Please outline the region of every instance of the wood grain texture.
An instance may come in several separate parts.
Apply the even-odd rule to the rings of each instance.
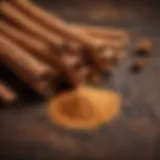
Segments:
[[[116,71],[111,79],[106,81],[105,88],[113,88],[121,92],[124,102],[123,100],[122,112],[120,116],[109,124],[104,126],[98,130],[82,132],[79,132],[63,129],[56,126],[50,125],[45,114],[45,109],[46,103],[39,103],[31,105],[25,105],[20,109],[4,110],[0,109],[0,158],[4,160],[8,159],[25,160],[44,160],[48,159],[61,160],[115,160],[119,159],[126,160],[139,160],[143,159],[148,160],[160,160],[160,74],[160,59],[159,52],[160,48],[157,44],[149,60],[150,65],[141,72],[136,74],[130,73],[130,66],[132,63],[132,57],[128,56],[127,58]],[[81,5],[77,8],[77,14],[70,14],[70,12],[74,12],[75,8],[66,4],[55,1],[52,7],[48,0],[47,1],[38,1],[37,3],[41,4],[46,8],[52,9],[64,17],[68,20],[87,22],[93,24],[112,25],[116,27],[123,27],[131,31],[133,39],[130,48],[130,52],[134,47],[137,40],[145,36],[150,37],[154,40],[156,44],[160,43],[160,32],[159,30],[160,24],[156,8],[157,8],[155,0],[150,6],[148,0],[146,4],[144,1],[137,2],[137,6],[138,10],[134,9],[131,4],[122,5],[121,3],[116,3],[118,12],[122,11],[122,17],[113,19],[113,11],[109,20],[96,21],[84,16],[86,6],[83,11],[79,9],[85,3],[78,1],[70,1],[71,4],[76,2]],[[90,1],[87,1],[86,5],[94,5],[98,2],[97,7],[101,7],[104,11],[106,6],[114,6],[115,1],[110,2],[103,0],[100,4],[99,1],[91,3]],[[124,5],[129,12],[129,7],[131,8],[132,14],[125,14]],[[67,6],[65,11],[63,10],[64,6]],[[66,10],[71,11],[67,14]],[[143,11],[139,10],[144,7]],[[136,2],[132,5],[136,6]],[[123,2],[127,2],[124,0],[120,1]],[[114,11],[113,7],[110,9]],[[146,12],[147,17],[144,16]]]

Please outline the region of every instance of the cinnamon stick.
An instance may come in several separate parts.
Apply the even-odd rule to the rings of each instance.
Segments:
[[[98,52],[99,52],[99,48],[101,48],[105,45],[103,44],[98,44],[91,38],[93,37],[88,36],[83,32],[80,33],[70,28],[70,26],[66,23],[56,16],[51,15],[46,12],[42,9],[38,7],[31,2],[26,0],[13,0],[15,1],[10,1],[19,8],[29,16],[31,17],[39,23],[45,26],[53,31],[55,31],[59,33],[65,37],[69,39],[71,39],[83,44],[85,46],[89,49],[89,52],[86,52],[85,54],[93,63],[97,68],[101,70],[101,62],[99,59],[97,54],[94,54]]]
[[[29,86],[39,93],[45,95],[47,95],[51,93],[51,91],[49,87],[49,83],[53,76],[51,68],[49,67],[41,61],[37,60],[33,57],[27,52],[17,45],[12,41],[6,37],[2,35],[0,35],[0,61],[4,64],[18,76],[24,81],[29,84]]]
[[[68,64],[73,62],[67,62],[65,57],[64,59],[61,55],[60,57],[58,56],[51,56],[51,61],[52,61],[54,66],[58,68],[59,68],[59,69],[63,76],[64,74],[65,78],[66,76],[69,83],[70,83],[72,87],[76,88],[80,86],[78,85],[81,85],[81,81],[80,81],[79,77],[76,76],[77,74],[74,69],[72,65],[70,65]]]
[[[46,62],[53,68],[54,68],[55,74],[57,74],[57,71],[62,69],[61,68],[61,67],[56,70],[55,68],[57,67],[55,63],[54,56],[55,58],[56,54],[52,53],[49,50],[48,46],[40,41],[39,41],[36,39],[31,37],[31,36],[24,33],[8,25],[4,22],[1,21],[0,24],[1,24],[0,29],[3,33],[4,34],[19,44],[20,44],[25,48],[30,48],[30,51],[35,51],[29,53],[31,54]],[[73,68],[74,70],[74,66],[78,63],[80,63],[80,59],[78,57],[76,58],[77,55],[72,55],[72,56],[67,54],[63,54],[63,60],[66,65]],[[64,68],[66,68],[65,66]],[[73,72],[72,74],[74,74]]]
[[[36,39],[31,37],[31,36],[21,32],[18,30],[8,25],[4,22],[1,21],[0,24],[0,31],[4,32],[2,33],[4,34],[19,44],[20,44],[25,48],[29,48],[31,52],[29,53],[31,54],[46,62],[53,68],[54,68],[55,74],[56,75],[58,70],[62,70],[58,68],[56,72],[56,66],[54,62],[55,61],[54,58],[56,55],[51,53],[50,52],[47,45],[46,45],[40,41],[39,41]],[[66,65],[71,67],[74,68],[74,66],[78,63],[80,63],[80,59],[77,57],[76,59],[76,55],[72,55],[63,54],[63,60]],[[32,52],[33,51],[35,52]]]
[[[21,45],[21,46],[29,51],[29,53],[33,55],[41,60],[46,62],[47,63],[51,66],[52,66],[53,70],[57,75],[56,70],[51,57],[56,55],[54,53],[52,54],[48,53],[48,47],[46,43],[42,41],[37,39],[34,37],[23,32],[19,30],[13,26],[7,24],[5,21],[1,20],[0,23],[0,32],[11,39],[12,40],[17,43]],[[69,59],[69,54],[68,56],[67,54],[66,59],[65,59],[68,65],[73,66],[71,60],[77,56],[78,55],[73,54],[72,56],[72,53]],[[98,56],[102,57],[103,56],[104,58],[104,53],[106,52],[106,56],[105,56],[107,59],[109,47],[108,49],[107,47],[107,53],[106,51],[102,53]],[[111,48],[110,50],[114,52],[115,51]],[[68,60],[70,61],[68,62],[67,62]],[[65,55],[62,56],[65,56],[66,54]],[[78,59],[77,57],[76,59]],[[76,61],[75,63],[77,63]]]
[[[3,20],[0,20],[0,32],[2,33],[10,39],[21,45],[23,47],[29,51],[40,52],[46,52],[47,44],[43,41],[36,38],[20,30],[15,27],[10,25],[11,24],[7,24],[7,22]]]
[[[53,72],[56,74],[57,71],[56,70],[53,66],[53,63],[50,58],[51,56],[52,55],[48,53],[48,45],[44,42],[43,41],[36,38],[32,36],[27,34],[28,33],[23,32],[20,30],[19,30],[13,26],[7,24],[5,21],[1,20],[0,21],[0,33],[4,35],[10,39],[11,40],[15,42],[19,45],[25,49],[31,54],[41,60],[49,64],[52,68]]]
[[[122,30],[107,28],[108,29],[101,27],[94,27],[88,26],[81,25],[79,26],[74,24],[70,26],[66,23],[62,21],[59,17],[55,15],[51,15],[46,12],[42,9],[38,7],[31,2],[27,0],[15,0],[11,2],[14,4],[23,11],[25,11],[28,15],[32,17],[40,23],[44,25],[50,29],[54,31],[60,32],[60,33],[65,35],[65,36],[72,39],[72,38],[77,41],[84,44],[94,45],[94,41],[93,44],[91,42],[93,41],[92,38],[89,36],[93,36],[97,38],[104,38],[108,37],[109,38],[113,38],[117,40],[120,39],[121,41],[127,37],[127,32],[126,32]],[[85,31],[87,30],[85,29],[90,30],[91,27],[91,31]],[[64,33],[65,32],[66,32],[68,33]],[[93,31],[93,35],[92,33]]]
[[[46,58],[48,50],[48,45],[45,40],[41,40],[37,38],[22,31],[14,26],[9,24],[5,21],[4,20],[0,20],[0,32],[22,46],[24,48],[30,52],[30,51],[33,52],[34,56],[36,56],[41,59],[44,60],[46,59],[47,62],[50,63],[47,60]],[[69,52],[73,55],[77,54],[76,53],[75,51],[79,51],[81,47],[80,45],[72,41],[68,43],[70,44],[66,46],[63,46],[63,50]],[[36,53],[38,52],[39,54]]]
[[[12,90],[5,84],[2,82],[0,82],[0,98],[3,103],[7,104],[11,104],[15,103],[18,99],[18,97],[16,93]]]
[[[102,47],[103,49],[105,45],[101,43],[95,43],[95,42],[90,36],[86,36],[83,31],[83,33],[77,33],[77,31],[75,31],[68,29],[71,27],[64,22],[58,18],[54,16],[55,17],[51,16],[41,9],[39,8],[27,1],[22,1],[24,2],[17,0],[18,1],[14,0],[16,1],[12,1],[12,3],[22,10],[28,15],[29,15],[42,24],[55,31],[59,32],[69,38],[76,40],[82,43],[90,49],[86,52],[84,53],[87,55],[88,59],[92,61],[94,66],[99,69],[104,71],[104,65],[102,65],[102,62],[99,56],[100,55],[96,53],[101,51],[98,50]],[[5,7],[2,8],[5,10]],[[105,61],[106,63],[108,62],[106,61]],[[43,16],[43,20],[42,18]]]
[[[52,31],[56,31],[62,34],[68,38],[70,38],[86,45],[90,47],[93,47],[94,43],[94,41],[88,36],[81,34],[78,33],[70,28],[69,25],[62,20],[58,17],[57,16],[51,15],[39,7],[38,7],[31,2],[32,1],[24,0],[15,0],[10,2],[12,3],[22,10],[27,14],[33,18],[35,20],[36,20],[41,24],[42,24],[47,27],[51,29]]]
[[[128,33],[124,30],[109,28],[97,26],[94,26],[82,24],[71,24],[71,27],[76,30],[78,30],[76,31],[80,30],[84,32],[93,37],[100,38],[106,38],[112,40],[117,40],[121,42],[126,43],[128,42]]]
[[[65,42],[64,41],[60,36],[53,32],[51,32],[47,30],[43,27],[37,23],[33,21],[17,8],[12,4],[5,1],[1,1],[3,2],[0,2],[0,12],[6,17],[21,28],[21,29],[38,38],[44,40],[49,43],[50,43],[57,48],[57,47],[60,48],[64,45]]]

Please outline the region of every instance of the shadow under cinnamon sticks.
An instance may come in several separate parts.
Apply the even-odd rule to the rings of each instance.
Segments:
[[[43,96],[38,94],[24,81],[20,78],[12,71],[6,66],[4,65],[3,64],[0,68],[1,69],[0,76],[0,81],[5,82],[5,83],[9,89],[10,88],[15,93],[18,98],[15,104],[18,106],[18,104],[25,103],[23,104],[30,103],[39,102],[45,98]],[[6,103],[2,102],[4,103],[1,102],[3,109],[5,105],[6,110],[9,106],[10,109],[10,104],[7,105],[7,107],[6,107]]]

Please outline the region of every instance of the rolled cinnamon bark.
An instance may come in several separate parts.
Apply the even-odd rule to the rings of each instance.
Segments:
[[[23,32],[15,27],[8,24],[5,21],[1,20],[0,21],[0,33],[4,35],[14,42],[15,42],[23,48],[25,49],[31,54],[41,60],[47,63],[52,66],[53,71],[56,75],[57,70],[53,67],[53,63],[50,58],[51,56],[52,55],[48,53],[48,47],[47,43],[43,42],[43,41],[36,38],[32,36],[27,34],[28,33]]]
[[[11,104],[15,103],[18,99],[18,97],[16,93],[7,86],[7,85],[0,81],[0,99],[3,103],[7,104]]]
[[[18,76],[24,81],[29,84],[29,86],[39,93],[44,95],[48,95],[52,92],[49,86],[49,84],[53,76],[52,69],[41,61],[37,60],[33,57],[27,52],[10,40],[6,37],[2,35],[0,35],[0,61],[4,64]]]
[[[60,48],[66,43],[60,36],[53,32],[51,32],[47,30],[43,27],[37,23],[33,21],[17,8],[12,4],[6,1],[2,1],[1,3],[0,1],[0,12],[6,17],[14,23],[23,30],[27,32],[32,35],[33,35],[38,38],[44,40],[49,43],[50,43],[57,48],[57,47]]]
[[[126,40],[126,37],[128,40],[127,32],[126,32],[123,30],[114,29],[101,27],[96,27],[81,25],[79,26],[75,24],[72,25],[67,27],[67,24],[61,20],[55,15],[51,15],[46,12],[42,9],[38,7],[31,2],[30,2],[27,0],[15,0],[11,2],[13,3],[22,10],[24,11],[36,20],[42,24],[46,26],[52,30],[55,30],[65,35],[67,34],[69,36],[66,36],[72,39],[72,35],[74,37],[73,39],[77,40],[82,43],[92,45],[92,39],[90,36],[91,36],[98,38],[111,38],[115,40],[119,40],[122,41],[118,43],[122,43],[124,42],[123,40],[127,41]],[[64,32],[66,32],[68,33],[62,33]],[[69,33],[67,32],[71,32],[72,33]],[[74,36],[75,33],[75,38]],[[91,35],[89,36],[86,35]],[[108,40],[106,43],[107,44]]]
[[[39,41],[33,37],[22,32],[21,32],[15,28],[8,25],[4,22],[1,21],[0,24],[0,32],[11,39],[11,40],[16,42],[25,48],[28,48],[30,52],[29,53],[35,56],[41,60],[46,62],[52,67],[55,74],[55,77],[61,70],[61,66],[59,69],[54,62],[55,62],[55,58],[58,59],[54,56],[56,56],[56,53],[52,53],[52,51],[48,51],[51,49],[49,48],[48,48],[47,44],[43,43],[41,42],[43,41]],[[74,70],[74,66],[78,63],[80,63],[80,59],[77,56],[79,55],[71,55],[73,56],[64,53],[60,53],[63,55],[58,58],[63,57],[63,63],[69,67],[73,68]],[[62,63],[62,68],[66,68],[66,67],[65,65],[64,67]],[[59,54],[58,52],[57,54]],[[72,74],[74,74],[73,72]]]
[[[90,47],[93,47],[94,43],[90,37],[82,34],[78,33],[70,28],[68,24],[63,21],[58,17],[53,15],[51,15],[39,7],[38,7],[31,2],[32,1],[24,0],[15,0],[10,2],[16,5],[16,6],[22,10],[27,14],[32,17],[40,23],[51,29],[52,31],[56,31],[64,35],[65,37],[70,38],[86,45]]]
[[[104,43],[95,43],[94,39],[92,37],[88,36],[82,32],[78,32],[70,28],[70,25],[69,25],[56,16],[51,15],[46,12],[42,9],[38,7],[29,1],[25,0],[19,1],[21,0],[13,0],[15,1],[10,1],[28,15],[34,19],[34,20],[50,29],[50,30],[55,31],[61,34],[68,39],[74,40],[82,44],[87,47],[88,52],[85,52],[85,55],[92,61],[94,66],[100,70],[101,70],[105,69],[102,67],[100,59],[98,58],[98,54],[96,54],[100,49],[105,48],[105,47]]]
[[[99,37],[101,38],[96,37],[92,37],[96,40],[94,41],[101,41],[101,44],[103,42],[105,46],[110,48],[117,49],[122,49],[126,47],[126,43],[122,42],[124,41],[116,40],[111,40],[107,38],[103,38]]]
[[[71,24],[70,27],[74,30],[82,34],[83,34],[87,35],[91,37],[96,41],[102,42],[99,44],[102,44],[107,47],[119,48],[123,48],[128,42],[128,36],[126,31],[126,35],[120,34],[118,30],[114,32],[114,31],[111,30],[113,29],[108,30],[103,27],[102,29],[97,27],[95,27],[95,31],[97,28],[97,30],[96,34],[92,34],[89,30],[89,28],[87,25],[85,29],[85,25],[79,24],[81,25],[75,24]],[[107,33],[102,33],[102,32],[106,32]],[[94,29],[94,26],[90,26],[93,27]],[[99,32],[100,29],[100,34]],[[112,33],[113,31],[113,35]]]
[[[71,27],[76,30],[78,31],[79,30],[86,32],[87,34],[93,37],[100,38],[106,38],[112,40],[118,40],[122,43],[127,43],[128,41],[128,33],[124,30],[110,28],[97,26],[94,26],[82,24],[71,24]]]
[[[48,47],[46,43],[41,40],[39,40],[34,37],[23,32],[19,30],[13,26],[7,24],[5,21],[1,20],[0,21],[0,32],[9,38],[13,41],[19,44],[24,48],[28,50],[30,54],[31,54],[43,61],[44,61],[50,65],[50,67],[51,65],[56,75],[57,73],[55,67],[53,64],[53,62],[51,56],[55,56],[55,54],[53,55],[49,53],[48,52]],[[77,55],[74,54],[71,56],[64,54],[66,55],[62,55],[66,57],[65,59],[68,64],[68,65],[73,66],[72,63],[73,58],[77,60],[79,60],[78,59]],[[106,53],[106,58],[108,57],[107,53],[108,55],[109,48],[107,48],[108,51]],[[101,53],[100,57],[104,57],[104,53]],[[110,50],[114,52],[113,47],[110,46],[111,49]],[[75,64],[80,62],[78,62],[76,60]]]
[[[27,34],[28,33],[23,32],[15,27],[13,26],[12,26],[3,20],[0,20],[0,32],[6,36],[10,39],[21,45],[23,47],[29,51],[40,52],[46,52],[47,50],[47,44],[41,40],[38,39],[32,36]]]
[[[11,2],[22,10],[28,15],[41,24],[47,27],[53,31],[56,31],[61,34],[65,37],[69,39],[71,39],[83,44],[85,46],[88,48],[89,52],[85,52],[85,53],[87,56],[93,63],[97,68],[101,70],[101,63],[96,53],[99,52],[99,48],[105,47],[104,46],[104,44],[99,43],[95,43],[95,41],[89,36],[88,36],[82,32],[78,32],[70,28],[70,26],[66,23],[56,16],[51,15],[46,12],[42,9],[38,7],[29,1],[25,0],[15,0]]]
[[[59,69],[61,73],[70,84],[72,87],[76,88],[80,86],[81,85],[81,81],[80,80],[78,76],[77,78],[77,73],[75,71],[73,67],[75,67],[72,65],[76,63],[76,59],[66,61],[68,60],[64,57],[62,56],[64,55],[60,56],[53,56],[53,54],[50,58],[53,63],[53,65]],[[52,52],[51,50],[50,52]]]
[[[104,43],[98,43],[94,41],[91,37],[81,33],[77,33],[77,31],[73,31],[67,24],[58,18],[54,16],[54,17],[50,15],[41,9],[39,8],[27,1],[22,1],[17,0],[13,1],[10,1],[15,5],[19,7],[20,9],[24,11],[29,15],[42,24],[53,30],[58,32],[62,34],[68,38],[76,40],[87,46],[87,50],[85,53],[85,54],[89,60],[90,61],[92,61],[92,63],[97,69],[105,71],[104,70],[104,63],[102,66],[102,63],[97,53],[105,47]],[[13,21],[15,18],[15,16],[10,16],[12,12],[11,12],[12,10],[15,14],[13,15],[17,15],[16,19],[19,23],[19,19],[25,22],[24,18],[24,15],[22,19],[22,15],[16,14],[17,10],[11,4],[7,4],[7,2],[3,2],[2,5],[1,10],[10,17],[12,17]],[[7,11],[6,9],[7,6]]]

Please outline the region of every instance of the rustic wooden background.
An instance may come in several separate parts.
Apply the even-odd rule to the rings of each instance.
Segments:
[[[120,66],[114,74],[112,78],[106,81],[105,87],[113,88],[117,90],[122,94],[124,101],[121,115],[115,120],[110,123],[105,125],[98,130],[92,131],[79,132],[63,129],[56,126],[50,125],[45,114],[45,109],[46,103],[39,100],[34,95],[30,96],[27,94],[29,89],[25,88],[23,84],[15,82],[17,79],[6,69],[2,67],[0,71],[1,78],[12,77],[11,83],[20,90],[22,95],[25,91],[26,100],[17,106],[11,106],[8,110],[4,105],[0,111],[0,159],[5,160],[47,160],[51,159],[58,160],[114,160],[118,159],[127,160],[140,160],[144,158],[146,160],[160,160],[160,72],[160,22],[160,4],[158,0],[141,0],[137,1],[119,0],[98,0],[100,1],[92,0],[56,0],[52,1],[48,0],[37,0],[35,2],[51,12],[55,12],[67,20],[73,22],[84,22],[97,25],[106,25],[125,28],[130,32],[131,41],[128,55],[132,54],[133,49],[137,41],[144,37],[149,37],[155,41],[155,47],[149,59],[150,65],[140,73],[134,74],[130,72],[130,66],[133,62],[131,55]]]

